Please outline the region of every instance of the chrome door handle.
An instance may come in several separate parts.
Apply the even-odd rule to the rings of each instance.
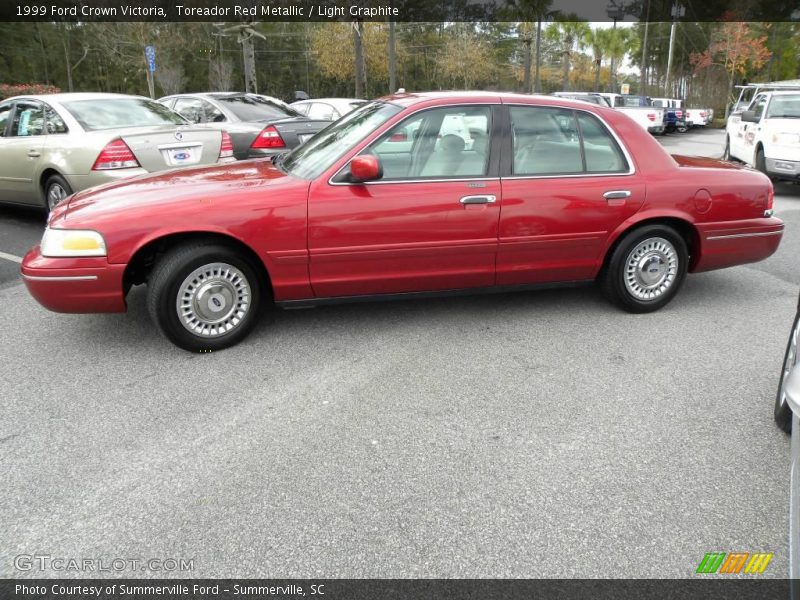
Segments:
[[[625,199],[631,197],[631,192],[628,190],[612,190],[606,192],[603,194],[604,198],[608,200],[617,199]]]
[[[460,201],[463,205],[480,204],[487,204],[496,202],[496,195],[475,195],[473,196],[465,196],[460,199]]]
[[[37,151],[33,149],[32,149],[28,151],[27,156],[30,157],[34,158],[39,157],[41,156],[40,152]]]

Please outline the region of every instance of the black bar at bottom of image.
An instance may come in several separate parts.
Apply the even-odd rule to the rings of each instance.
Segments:
[[[748,579],[700,576],[696,579],[637,580],[609,579],[576,580],[488,579],[296,579],[292,580],[222,579],[0,579],[0,600],[174,600],[249,600],[314,598],[320,600],[382,600],[386,599],[431,600],[498,600],[502,599],[549,600],[635,600],[664,599],[687,600],[766,600],[790,598],[790,581],[777,579]]]

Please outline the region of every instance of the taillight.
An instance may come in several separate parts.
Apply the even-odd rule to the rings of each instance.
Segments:
[[[277,129],[271,125],[264,128],[259,134],[251,145],[251,148],[285,148],[285,143]]]
[[[232,141],[229,135],[226,131],[222,131],[222,136],[219,157],[219,159],[230,157],[232,157],[234,154]]]
[[[701,118],[705,118],[706,114],[704,111],[700,111],[699,115]]]
[[[682,118],[683,114],[683,112],[679,110],[677,110],[676,109],[675,114],[678,119]]]
[[[774,199],[774,188],[772,183],[770,181],[769,185],[769,189],[767,201],[766,211],[772,211],[773,207]]]
[[[393,133],[390,137],[388,141],[391,142],[403,142],[407,141],[407,136],[405,132],[396,132],[398,133]]]
[[[656,114],[654,113],[649,113],[648,112],[647,117],[649,120],[654,122],[656,119]]]
[[[126,143],[121,139],[116,139],[106,145],[98,156],[91,170],[105,170],[140,167],[140,164]]]

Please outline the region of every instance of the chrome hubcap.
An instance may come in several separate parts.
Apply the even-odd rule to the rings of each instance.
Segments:
[[[628,255],[625,266],[624,280],[627,291],[637,299],[645,301],[655,300],[666,292],[674,283],[678,270],[678,257],[674,246],[664,238],[648,238],[637,245]]]
[[[65,189],[59,184],[54,184],[49,187],[48,192],[47,198],[48,204],[48,208],[52,210],[58,203],[68,195]]]
[[[794,327],[790,338],[789,346],[782,374],[780,388],[780,404],[783,405],[786,401],[786,391],[785,393],[786,382],[790,373],[797,362],[798,356],[798,338],[800,338],[800,322]]]
[[[193,334],[209,338],[219,337],[235,329],[243,320],[250,308],[251,296],[249,283],[243,273],[234,266],[224,263],[212,263],[198,268],[188,275],[180,286],[176,303],[176,309],[182,325]]]

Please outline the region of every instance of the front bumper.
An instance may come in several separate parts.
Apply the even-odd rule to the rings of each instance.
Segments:
[[[41,255],[39,245],[27,252],[22,262],[21,273],[24,282],[31,295],[44,307],[54,312],[77,313],[124,312],[126,308],[123,288],[124,264],[109,264],[105,257],[69,258],[48,258]]]
[[[776,217],[765,217],[743,221],[696,224],[700,239],[700,251],[693,265],[692,272],[699,272],[761,261],[774,254],[780,244],[784,229],[783,221]]]
[[[777,159],[765,157],[766,169],[769,174],[777,176],[783,176],[793,178],[800,176],[800,162],[780,159]]]

